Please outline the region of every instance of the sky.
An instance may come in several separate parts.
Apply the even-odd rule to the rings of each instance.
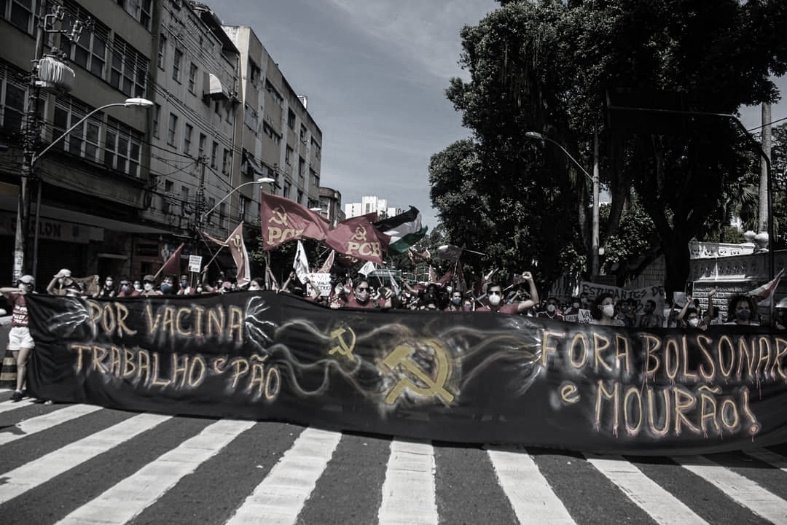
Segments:
[[[432,228],[439,223],[429,197],[428,167],[431,156],[458,140],[472,136],[470,130],[461,127],[461,116],[444,95],[451,77],[468,77],[458,64],[461,51],[460,31],[464,25],[476,25],[486,14],[500,5],[493,0],[232,0],[201,0],[213,9],[225,25],[250,25],[297,94],[308,96],[308,110],[323,133],[321,168],[321,185],[341,191],[343,203],[360,202],[362,196],[373,195],[387,199],[389,207],[404,208],[413,205],[422,212],[424,224]],[[761,110],[758,106],[741,108],[741,120],[748,129],[761,125]],[[787,102],[782,101],[772,107],[772,121],[787,117]],[[783,78],[776,81],[782,93],[787,93],[787,79]]]

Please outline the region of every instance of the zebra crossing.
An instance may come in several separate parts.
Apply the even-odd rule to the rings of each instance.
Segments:
[[[787,445],[745,453],[653,458],[566,453],[538,449],[461,446],[339,433],[281,423],[207,419],[121,412],[88,405],[39,405],[29,402],[0,401],[0,523],[118,524],[123,523],[229,523],[233,524],[356,523],[406,524],[467,523],[605,523],[625,521],[640,523],[787,523]]]

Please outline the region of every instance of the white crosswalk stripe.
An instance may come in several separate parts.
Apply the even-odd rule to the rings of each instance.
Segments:
[[[97,411],[102,410],[103,407],[87,405],[72,405],[62,409],[53,411],[51,413],[25,420],[16,425],[17,431],[13,433],[9,432],[0,435],[0,445],[8,443],[48,429],[58,425]]]
[[[40,458],[1,475],[4,483],[0,484],[0,503],[5,502],[29,490],[34,488],[100,454],[171,418],[167,416],[148,414],[141,414],[45,455]]]
[[[11,401],[0,402],[0,413],[6,412],[34,404],[35,400],[31,398],[26,398],[17,402]]]
[[[773,523],[787,523],[787,501],[771,493],[753,481],[730,470],[702,456],[682,456],[671,458],[686,469],[709,482],[738,503]]]
[[[251,495],[247,498],[227,524],[259,524],[263,515],[265,524],[288,524],[295,523],[299,512],[310,495],[318,479],[323,472],[341,438],[339,433],[306,428],[291,447],[274,467],[264,481],[258,485]]]
[[[641,508],[647,512],[657,523],[666,524],[703,524],[707,522],[695,514],[682,502],[645,475],[640,469],[620,456],[610,456],[604,457],[596,455],[586,454],[586,459],[598,470],[611,481],[620,488],[622,492]]]
[[[520,523],[573,524],[575,522],[538,468],[532,458],[523,450],[516,451],[490,448],[488,454],[493,465],[499,481],[509,500]]]
[[[211,475],[202,465],[221,452],[245,454],[236,439],[260,423],[251,421],[219,420],[206,425],[200,433],[177,444],[147,464],[140,463],[135,472],[110,487],[103,487],[61,515],[55,498],[48,519],[65,524],[124,524],[154,506],[163,504],[163,497],[191,474]],[[295,524],[326,504],[315,490],[321,478],[335,487],[338,457],[346,457],[347,450],[331,462],[344,435],[306,427],[287,449],[269,451],[280,459],[262,479],[254,477],[222,515],[229,525],[259,523],[262,515],[266,524]],[[435,524],[446,521],[439,513],[452,506],[466,504],[467,492],[456,491],[442,479],[438,486],[439,463],[458,456],[456,451],[441,447],[438,455],[431,443],[391,439],[388,457],[380,457],[376,484],[368,489],[380,497],[369,514],[382,524]],[[507,499],[511,507],[501,511],[520,523],[571,524],[586,521],[574,500],[570,506],[559,494],[567,495],[564,484],[559,492],[553,487],[554,465],[523,449],[490,447],[480,461],[499,486],[485,487],[485,495],[497,492],[501,502]],[[114,447],[133,446],[132,439],[172,418],[141,413],[0,474],[0,505],[13,505],[16,498],[64,474]],[[628,502],[619,508],[641,509],[655,524],[701,524],[711,520],[706,501],[703,510],[692,508],[693,503],[675,492],[674,485],[668,491],[641,468],[622,457],[585,454],[586,462],[610,483],[596,488],[597,492]],[[753,519],[756,515],[772,523],[787,523],[787,501],[748,478],[703,456],[669,458],[678,464],[673,468],[686,470],[710,483],[701,490],[735,512]],[[69,405],[15,424],[8,433],[0,433],[0,448],[39,433],[58,432],[62,424],[104,409],[86,405]],[[774,476],[787,474],[787,458],[764,448],[744,453],[773,467]]]
[[[435,466],[433,448],[430,444],[403,441],[395,439],[391,444],[385,479],[382,489],[382,503],[379,510],[378,517],[380,524],[438,524],[438,516],[435,501],[435,484],[434,480]]]
[[[241,433],[252,427],[255,422],[243,421],[220,420],[204,429],[200,434],[187,440],[174,449],[164,454],[135,473],[114,486],[95,499],[77,509],[59,522],[64,525],[89,523],[120,524],[127,522],[152,504],[184,476],[192,472],[202,463],[216,454]]]

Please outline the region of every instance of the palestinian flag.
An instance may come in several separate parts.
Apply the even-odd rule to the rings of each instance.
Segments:
[[[422,225],[422,219],[421,214],[417,208],[410,206],[409,210],[401,214],[373,223],[376,229],[390,238],[388,249],[389,253],[394,253],[401,254],[407,252],[409,248],[425,236],[428,228]]]

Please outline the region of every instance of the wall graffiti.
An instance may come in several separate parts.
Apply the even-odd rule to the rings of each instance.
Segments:
[[[785,398],[787,335],[725,326],[704,332],[673,329],[633,330],[484,313],[370,312],[325,309],[289,295],[264,292],[214,296],[131,299],[108,301],[33,296],[29,302],[32,332],[37,344],[30,369],[29,386],[35,395],[62,402],[89,402],[119,408],[181,414],[280,420],[331,428],[465,442],[507,442],[572,449],[646,453],[693,453],[761,446],[787,440],[783,410]]]

